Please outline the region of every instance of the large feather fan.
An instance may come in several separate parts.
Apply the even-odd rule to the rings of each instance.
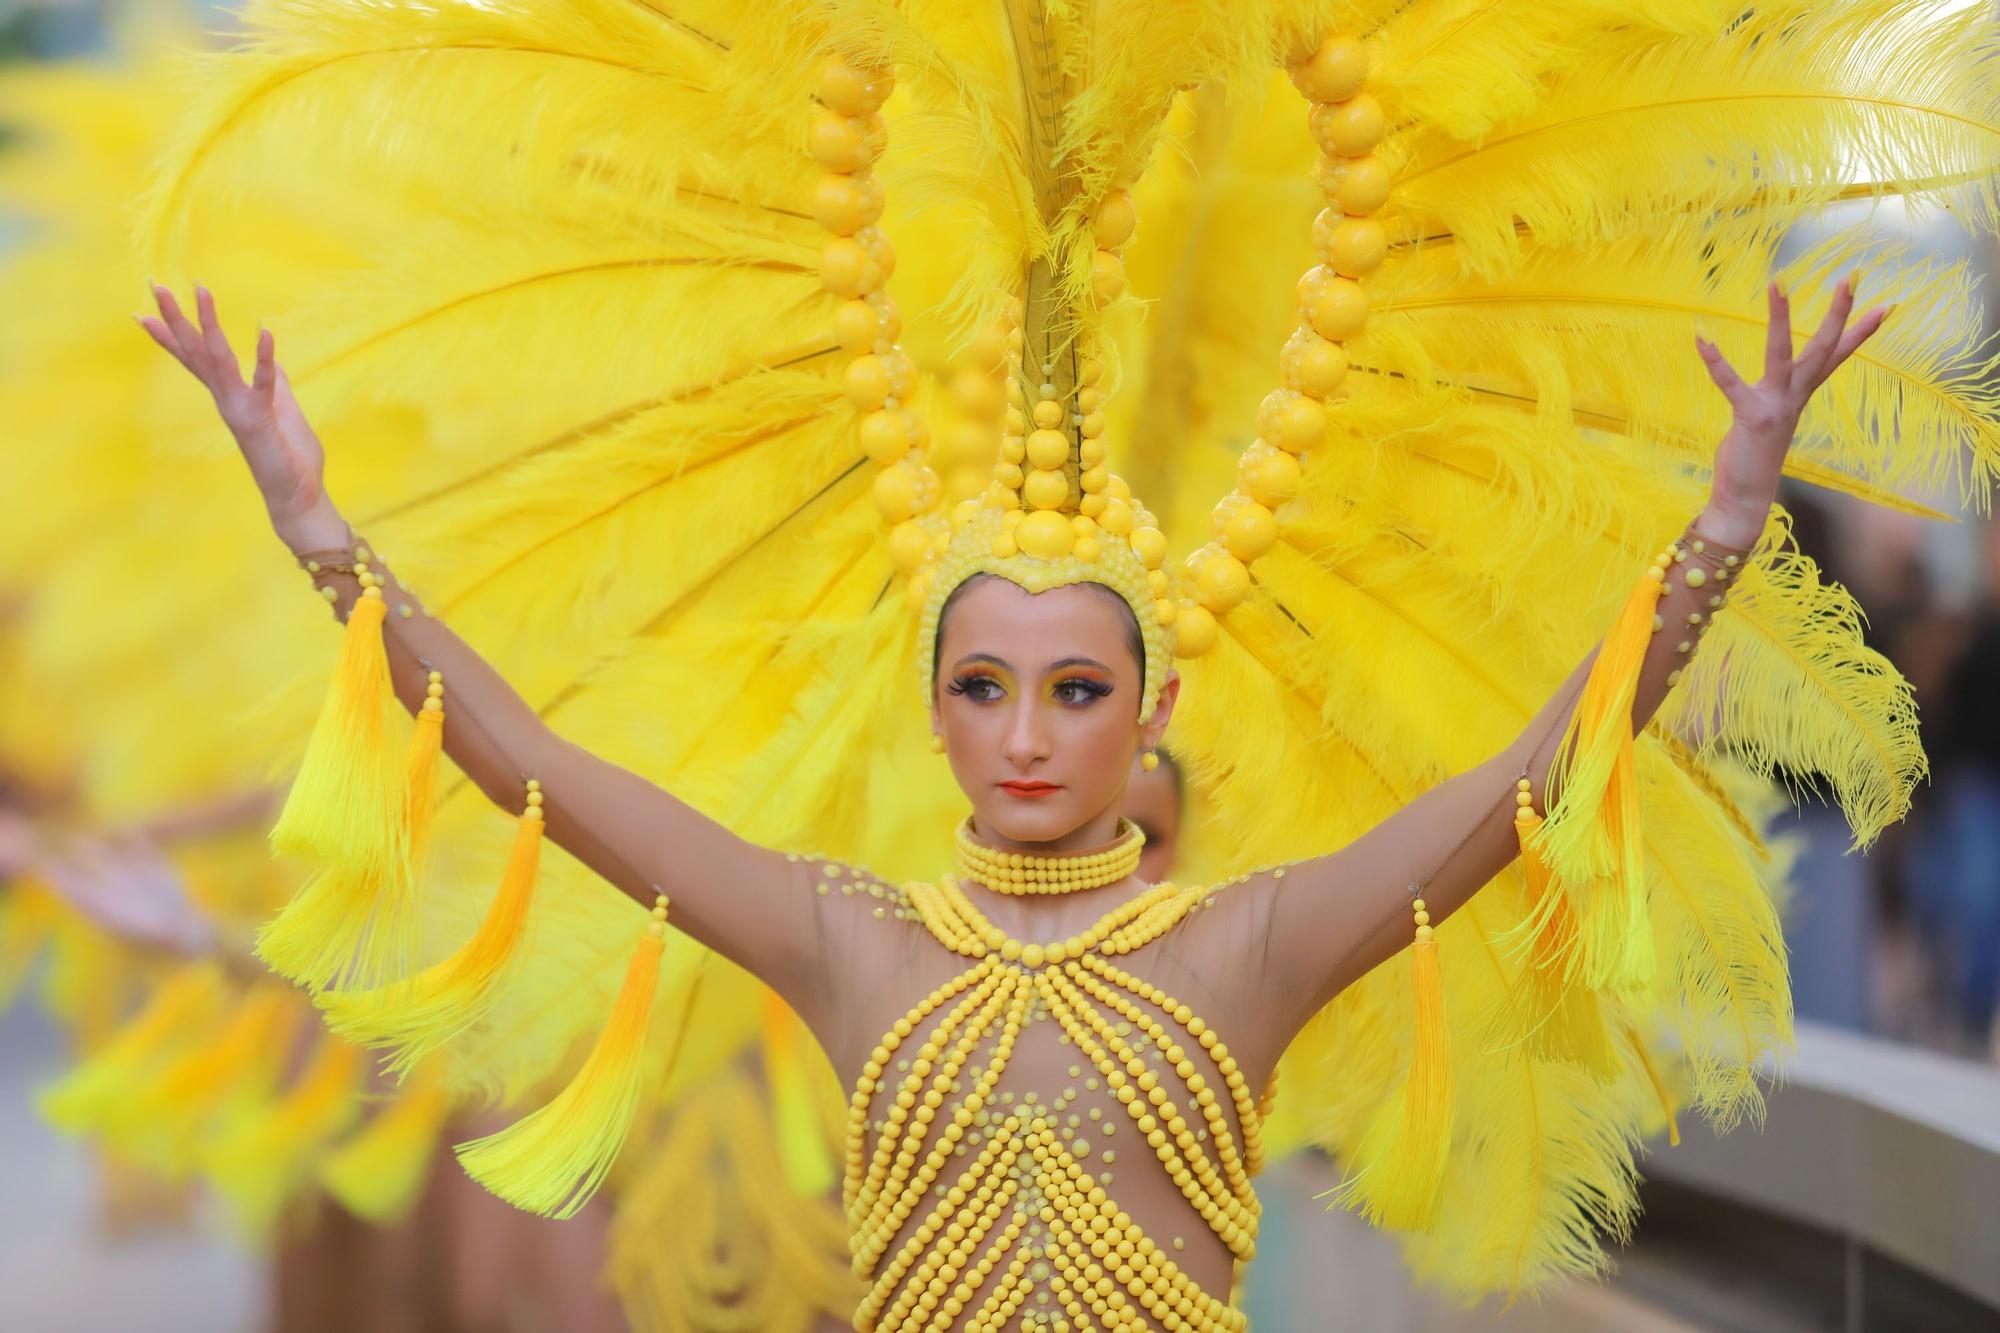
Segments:
[[[1834,199],[1893,193],[1992,227],[2000,137],[1991,24],[1969,9],[1917,0],[1776,4],[1471,3],[711,3],[707,0],[261,0],[239,50],[201,67],[190,126],[158,176],[153,222],[162,279],[203,278],[257,235],[260,198],[324,199],[345,244],[222,299],[268,318],[332,455],[331,486],[359,530],[570,739],[652,778],[750,836],[917,876],[941,867],[955,804],[941,796],[911,681],[913,628],[883,543],[822,287],[806,140],[815,59],[828,48],[894,64],[882,224],[903,258],[894,280],[940,447],[978,452],[945,394],[1032,263],[1075,294],[1089,288],[1086,218],[1108,189],[1135,181],[1145,215],[1129,256],[1136,294],[1105,321],[1116,342],[1114,459],[1193,547],[1276,371],[1317,206],[1303,103],[1270,72],[1329,30],[1362,37],[1391,129],[1390,259],[1368,283],[1375,314],[1349,349],[1356,368],[1255,591],[1196,662],[1171,742],[1210,794],[1226,869],[1333,850],[1432,784],[1504,746],[1606,627],[1635,570],[1695,509],[1726,414],[1691,352],[1699,328],[1741,362],[1760,342],[1758,296],[1787,227]],[[1511,871],[1441,929],[1460,1126],[1437,1224],[1408,1242],[1418,1268],[1471,1297],[1596,1269],[1635,1211],[1631,1149],[1676,1085],[1722,1122],[1755,1110],[1754,1067],[1790,1035],[1783,947],[1756,821],[1771,772],[1819,773],[1865,841],[1902,814],[1922,765],[1908,686],[1862,643],[1854,604],[1790,547],[1782,518],[1687,682],[1640,747],[1661,987],[1650,997],[1579,997],[1617,1040],[1587,1053],[1538,1040],[1511,934],[1527,907]],[[1983,503],[2000,450],[1988,351],[1938,351],[1926,333],[1963,315],[1964,273],[1896,267],[1843,236],[1785,274],[1806,313],[1849,265],[1868,263],[1863,298],[1901,297],[1897,318],[1816,400],[1794,468],[1803,479],[1908,508],[1896,488],[1955,483],[1954,502]],[[566,863],[540,907],[530,966],[454,1066],[517,1090],[547,1075],[603,1017],[634,927],[621,897]],[[1400,959],[1344,994],[1295,1047],[1283,1085],[1294,1126],[1339,1151],[1356,1143],[1402,1073],[1410,1036]],[[482,864],[467,858],[426,897],[429,947],[451,949],[483,911]],[[505,845],[480,795],[462,783],[446,801],[447,848]],[[307,689],[266,710],[296,752],[311,719]],[[431,425],[420,451],[378,429],[404,413]],[[1648,1062],[1663,1030],[1678,1037],[1680,1080]]]

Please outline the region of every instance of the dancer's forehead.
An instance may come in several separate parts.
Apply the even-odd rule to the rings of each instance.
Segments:
[[[983,574],[967,580],[946,602],[938,638],[940,668],[948,672],[979,660],[1026,677],[1066,669],[1093,669],[1116,675],[1142,676],[1144,648],[1135,616],[1119,594],[1105,585],[1084,582],[1032,593],[1003,577]]]

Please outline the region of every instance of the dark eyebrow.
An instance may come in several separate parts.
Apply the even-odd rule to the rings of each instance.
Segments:
[[[1013,673],[1016,669],[1004,659],[992,654],[983,652],[975,652],[962,657],[955,666],[955,670],[977,662],[984,662],[992,664]]]
[[[1075,667],[1088,667],[1109,673],[1110,669],[1099,661],[1085,657],[1067,657],[1053,663],[1046,669],[1051,672]]]

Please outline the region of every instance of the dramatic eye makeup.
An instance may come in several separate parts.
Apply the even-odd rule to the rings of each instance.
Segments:
[[[1051,696],[1058,702],[1071,705],[1086,704],[1110,695],[1114,688],[1110,682],[1092,676],[1069,674],[1055,681],[1051,688]]]
[[[992,671],[974,668],[963,671],[955,675],[946,688],[950,695],[970,698],[977,701],[989,701],[1002,697],[1006,689]]]
[[[1006,663],[984,654],[974,654],[960,660],[954,668],[952,678],[946,687],[947,693],[981,702],[988,702],[1002,697],[1013,688],[1014,678]]]

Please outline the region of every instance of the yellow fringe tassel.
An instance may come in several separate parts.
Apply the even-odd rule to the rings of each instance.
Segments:
[[[1533,845],[1562,885],[1591,885],[1590,901],[1578,904],[1577,941],[1582,980],[1592,988],[1621,990],[1646,986],[1652,980],[1653,958],[1634,764],[1632,715],[1638,675],[1652,636],[1652,622],[1661,592],[1661,566],[1655,565],[1636,585],[1602,644],[1550,768],[1546,789],[1555,794],[1548,817],[1532,835]]]
[[[134,1090],[212,1019],[222,999],[222,978],[216,965],[205,963],[183,968],[166,979],[136,1016],[80,1064],[41,1091],[38,1100],[43,1115],[54,1125],[74,1133],[97,1132],[129,1105]]]
[[[218,1033],[169,1063],[154,1080],[135,1090],[118,1117],[118,1134],[109,1141],[142,1162],[177,1178],[193,1168],[206,1135],[234,1112],[267,1098],[278,1078],[299,1016],[293,993],[274,986],[257,986],[248,991],[230,1012]]]
[[[1348,1179],[1332,1192],[1340,1205],[1358,1208],[1374,1225],[1405,1230],[1425,1229],[1434,1220],[1453,1133],[1453,1085],[1441,971],[1435,942],[1421,897],[1413,903],[1418,922],[1416,939],[1411,948],[1413,1036],[1410,1067],[1403,1087],[1370,1125],[1355,1153]]]
[[[499,1132],[457,1146],[466,1173],[495,1194],[522,1209],[547,1217],[568,1218],[580,1210],[601,1185],[627,1137],[641,1089],[643,1054],[664,943],[668,900],[662,895],[653,910],[653,919],[637,946],[605,1030],[576,1076],[549,1104]]]
[[[364,591],[350,612],[332,681],[287,800],[270,835],[271,845],[281,854],[306,857],[353,872],[387,873],[407,858],[395,816],[401,797],[388,736],[393,694],[382,629],[387,607],[378,590],[364,579]]]
[[[404,819],[396,837],[406,853],[390,866],[359,870],[336,865],[321,870],[258,932],[256,955],[279,974],[313,991],[375,988],[409,976],[414,950],[415,896],[430,820],[433,777],[442,742],[442,713],[427,710],[419,715],[405,752]]]
[[[527,807],[517,825],[514,843],[493,902],[475,935],[452,956],[403,981],[369,991],[326,991],[315,997],[333,1030],[364,1045],[394,1049],[388,1068],[400,1078],[427,1054],[453,1039],[484,1016],[504,993],[504,981],[525,931],[536,883],[544,828],[539,782],[530,781]]]
[[[1577,1063],[1601,1077],[1613,1076],[1619,1068],[1602,1013],[1602,1001],[1578,977],[1578,939],[1574,914],[1534,844],[1534,834],[1543,822],[1529,804],[1517,804],[1515,822],[1530,910],[1520,928],[1534,932],[1521,987],[1526,1006],[1525,1023],[1532,1055]]]
[[[318,1178],[331,1196],[350,1214],[374,1225],[394,1225],[413,1209],[429,1176],[436,1145],[453,1102],[443,1080],[426,1068],[426,1074],[409,1084],[358,1131],[321,1161]]]
[[[310,1064],[290,1088],[268,1107],[243,1114],[223,1126],[204,1151],[202,1164],[211,1182],[231,1205],[242,1229],[253,1235],[263,1235],[275,1221],[280,1210],[310,1176],[313,1162],[322,1149],[350,1126],[360,1113],[359,1090],[365,1067],[362,1051],[345,1041],[330,1037],[321,1040]]]
[[[764,1057],[766,1080],[772,1101],[781,1168],[794,1195],[817,1198],[829,1192],[837,1179],[832,1151],[806,1051],[798,1040],[798,1021],[780,996],[767,989],[764,996]]]

